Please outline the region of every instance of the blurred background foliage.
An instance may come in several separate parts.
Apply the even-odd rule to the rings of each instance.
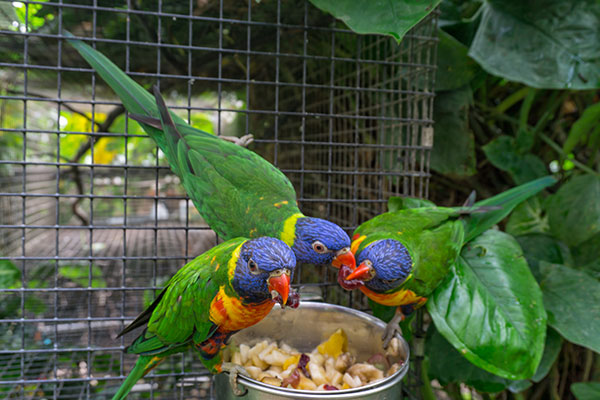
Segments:
[[[460,205],[474,188],[481,199],[552,172],[561,178],[561,184],[519,206],[500,228],[516,238],[543,292],[549,325],[543,358],[533,378],[512,382],[470,364],[430,324],[427,336],[424,396],[458,399],[569,399],[588,400],[600,398],[600,340],[600,96],[600,3],[595,0],[485,0],[444,0],[440,2],[438,64],[434,110],[435,138],[431,159],[430,199],[439,205]],[[66,102],[60,109],[29,102],[28,128],[65,131],[53,143],[43,134],[36,146],[28,146],[26,156],[42,160],[107,164],[124,162],[145,165],[156,162],[156,148],[134,121],[126,119],[121,106],[100,104],[93,110],[83,110]],[[148,88],[153,81],[142,76],[154,64],[143,61],[150,56],[160,58],[163,74],[182,75],[188,73],[188,62],[200,66],[193,74],[214,77],[220,65],[223,77],[246,76],[244,64],[234,56],[222,64],[212,53],[194,52],[190,61],[187,52],[177,48],[149,48],[144,57],[119,45],[97,42],[97,48],[122,67],[134,72]],[[62,18],[76,36],[91,36],[94,29],[102,31],[102,38],[126,39],[140,43],[157,41],[156,16],[131,13],[131,29],[126,32],[125,14],[97,12],[94,27],[86,10],[62,8]],[[23,2],[0,2],[0,19],[16,32],[56,33],[55,7],[29,4],[27,22]],[[57,267],[60,278],[73,285],[99,287],[107,286],[96,266],[42,265],[29,276],[28,287],[45,287]],[[9,129],[0,134],[0,159],[19,159],[24,137],[9,130],[23,128],[23,102],[0,99],[0,126]],[[243,110],[245,95],[233,84],[218,101],[214,83],[198,83],[190,104],[198,108],[209,105]],[[55,98],[56,87],[46,87],[44,82],[57,82],[53,72],[31,69],[28,74],[30,95]],[[23,71],[4,69],[0,71],[0,94],[6,95],[22,93]],[[177,44],[177,37],[186,37],[188,26],[175,19],[163,18],[162,41]],[[0,261],[0,287],[7,288],[21,287],[20,270],[9,261]],[[23,43],[0,37],[0,58],[22,63]],[[204,131],[217,132],[216,115],[198,112],[182,116]],[[194,28],[195,45],[217,42],[219,31],[209,23]],[[72,93],[91,90],[76,72],[63,74],[62,90]],[[32,46],[28,62],[48,64],[58,51],[53,40],[43,52]],[[21,298],[8,296],[0,301],[0,317],[21,315]],[[165,79],[162,88],[172,105],[184,99],[187,88]],[[272,49],[272,35],[260,29],[252,30],[253,49]],[[199,2],[193,13],[218,17],[216,2]],[[43,312],[44,302],[29,296],[22,309],[33,314]],[[228,46],[243,48],[244,43],[235,44],[233,30],[246,28],[225,24],[223,34]],[[232,115],[220,131],[239,136],[241,123]],[[180,2],[164,2],[162,12],[188,13],[188,6]],[[156,11],[156,1],[136,0],[130,3],[134,9]],[[69,47],[62,46],[63,57],[76,65],[86,66]],[[258,20],[262,9],[271,11],[276,2],[254,2],[253,12]],[[252,65],[252,79],[267,79],[268,68]],[[96,88],[102,97],[115,98],[101,85]],[[93,138],[68,133],[97,131]],[[3,344],[19,336],[7,333],[0,340]],[[78,185],[75,180],[60,190],[71,191]],[[0,173],[9,174],[9,165],[1,164]],[[112,181],[105,190],[119,192]],[[316,5],[326,10],[326,1],[314,1]],[[106,6],[125,6],[109,1]],[[253,104],[261,104],[261,99],[251,99]],[[40,347],[49,345],[39,338]]]

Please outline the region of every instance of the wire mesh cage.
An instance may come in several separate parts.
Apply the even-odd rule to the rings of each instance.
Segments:
[[[335,221],[350,233],[359,224],[385,210],[389,195],[428,196],[429,156],[433,138],[432,115],[435,50],[435,13],[419,24],[398,44],[388,37],[355,34],[307,2],[277,1],[55,1],[0,2],[0,268],[0,394],[6,398],[107,398],[115,392],[136,358],[122,353],[134,336],[115,339],[117,333],[152,301],[158,290],[180,266],[219,242],[191,204],[157,147],[126,114],[118,99],[64,39],[64,29],[98,49],[142,85],[159,84],[170,108],[199,128],[216,134],[256,136],[251,149],[275,164],[293,181],[303,213]],[[211,377],[192,353],[171,357],[133,390],[132,398],[212,398]],[[335,272],[325,267],[302,267],[294,285],[318,287],[326,301],[357,308],[367,307],[362,294],[345,292],[335,284]]]

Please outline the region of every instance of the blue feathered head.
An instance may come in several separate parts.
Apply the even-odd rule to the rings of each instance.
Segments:
[[[279,239],[268,237],[261,237],[247,241],[242,245],[232,284],[238,295],[248,303],[260,303],[270,298],[278,300],[282,305],[286,304],[290,288],[290,284],[296,264],[296,258],[289,246]]]
[[[347,277],[347,279],[362,279],[366,287],[374,292],[381,293],[391,290],[401,285],[409,275],[412,269],[412,259],[406,247],[399,241],[392,239],[375,240],[366,247],[358,254],[357,261],[359,265],[354,272]]]
[[[339,267],[343,264],[348,265],[354,268],[355,264],[354,256],[350,250],[350,239],[347,233],[337,225],[333,223],[319,218],[305,217],[298,219],[295,226],[295,240],[292,248],[296,256],[297,262],[320,265],[321,264],[331,264],[335,267]]]

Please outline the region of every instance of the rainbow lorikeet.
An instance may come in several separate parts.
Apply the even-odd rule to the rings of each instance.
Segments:
[[[209,226],[223,238],[268,236],[279,238],[291,247],[299,263],[343,265],[355,267],[354,257],[350,250],[350,238],[339,226],[323,219],[305,216],[299,210],[296,199],[296,193],[289,179],[277,168],[254,152],[192,127],[176,115],[169,112],[156,88],[153,97],[102,54],[80,41],[69,39],[71,43],[118,95],[127,109],[165,154],[173,171],[177,174],[192,201]]]
[[[229,363],[222,363],[222,350],[227,339],[234,333],[257,323],[269,313],[275,303],[297,307],[298,301],[288,302],[291,281],[296,263],[294,254],[284,242],[276,238],[262,237],[257,239],[235,238],[214,247],[185,265],[173,276],[153,303],[119,334],[120,336],[139,327],[145,326],[144,332],[126,349],[127,353],[140,354],[136,364],[113,398],[113,400],[124,398],[136,382],[171,354],[184,351],[191,347],[196,350],[203,364],[213,373],[231,371],[230,378],[235,389],[236,373],[244,370]]]
[[[359,288],[370,300],[383,305],[397,307],[395,316],[389,323],[384,336],[385,347],[398,329],[398,322],[404,319],[405,315],[424,304],[431,293],[436,289],[448,272],[460,253],[464,245],[506,217],[518,204],[556,182],[553,177],[544,177],[509,190],[486,200],[476,203],[472,206],[450,208],[446,207],[437,207],[432,203],[425,207],[400,209],[382,214],[362,224],[354,231],[351,249],[355,255],[358,266],[353,272],[343,267],[339,272],[344,277],[338,280],[344,288],[351,289]],[[345,280],[353,282],[349,285]]]

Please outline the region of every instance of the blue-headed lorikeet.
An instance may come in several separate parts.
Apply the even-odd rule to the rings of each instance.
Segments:
[[[120,336],[139,327],[145,326],[144,332],[126,349],[127,353],[140,354],[136,364],[113,398],[115,400],[124,398],[136,382],[171,354],[184,351],[191,347],[196,350],[203,364],[214,374],[226,370],[234,373],[230,375],[235,389],[236,367],[231,364],[222,362],[222,350],[226,341],[233,333],[255,324],[266,316],[276,302],[286,305],[296,262],[294,254],[284,242],[276,238],[262,237],[254,239],[238,238],[229,240],[207,251],[184,266],[173,276],[153,303],[119,334]],[[298,302],[289,305],[297,308]]]
[[[192,201],[209,226],[223,238],[271,236],[281,239],[292,248],[299,263],[343,265],[355,267],[354,257],[350,250],[350,238],[339,226],[323,219],[304,216],[298,208],[295,191],[289,179],[277,168],[254,152],[194,128],[176,115],[169,113],[156,88],[154,98],[102,54],[78,40],[70,39],[69,41],[117,94],[127,109],[165,154],[173,171],[177,174]]]
[[[348,289],[359,288],[370,300],[383,305],[397,307],[396,315],[390,322],[384,336],[384,343],[386,347],[404,316],[425,303],[428,297],[442,281],[457,258],[464,245],[506,217],[518,204],[556,182],[553,177],[544,177],[514,188],[468,207],[437,207],[432,203],[425,207],[400,209],[382,214],[362,224],[354,231],[351,249],[355,255],[358,267],[349,274],[344,273],[345,278],[338,280],[342,286]],[[348,284],[345,280],[353,282]]]

